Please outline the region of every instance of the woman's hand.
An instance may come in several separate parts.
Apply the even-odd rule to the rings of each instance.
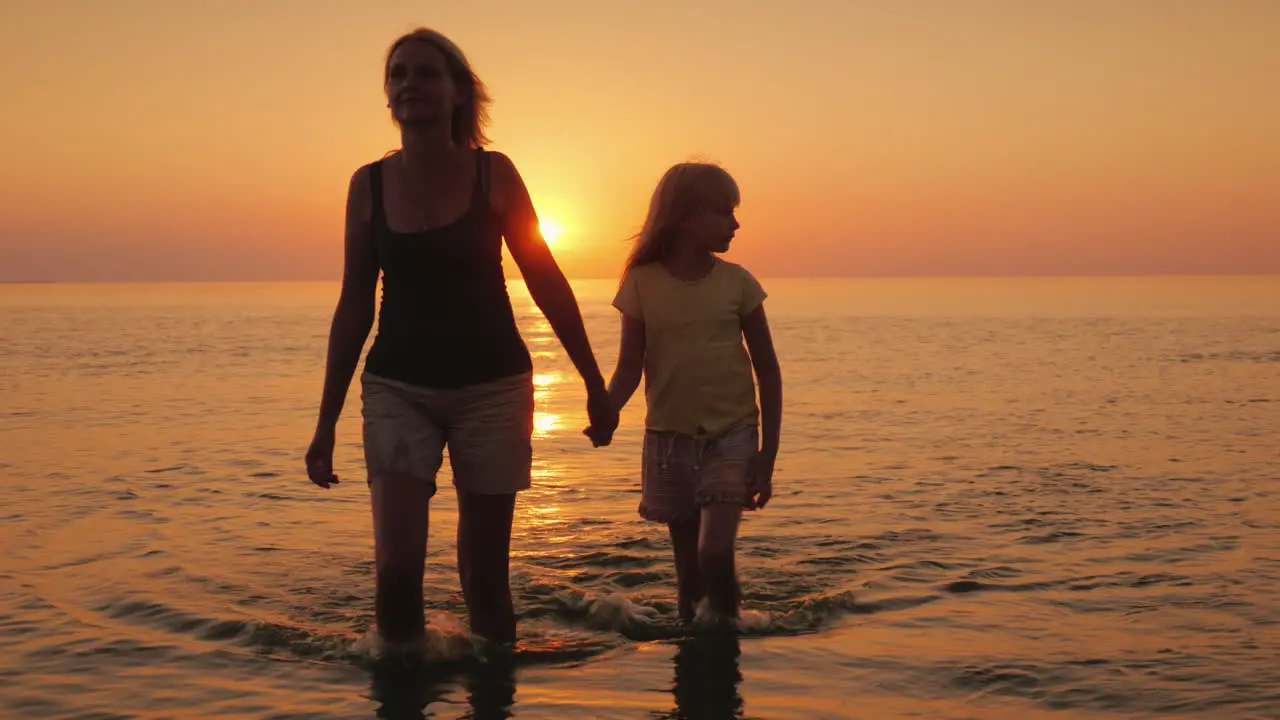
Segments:
[[[333,456],[335,444],[335,432],[333,428],[322,427],[317,429],[306,455],[306,466],[308,475],[312,482],[321,487],[327,489],[331,486],[339,483],[339,478],[333,473]]]

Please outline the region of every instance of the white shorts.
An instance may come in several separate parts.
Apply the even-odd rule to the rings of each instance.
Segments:
[[[444,449],[447,445],[455,486],[459,491],[490,495],[511,494],[530,488],[531,478],[534,389],[530,372],[468,387],[446,389],[422,387],[366,373],[361,376],[364,453],[371,483],[379,475],[408,475],[430,484],[431,495],[436,492],[436,476],[443,462]]]

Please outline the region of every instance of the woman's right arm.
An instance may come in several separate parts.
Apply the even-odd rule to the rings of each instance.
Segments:
[[[363,166],[352,175],[346,203],[343,276],[340,296],[332,320],[328,345],[324,383],[316,430],[317,434],[333,433],[342,410],[361,352],[373,325],[379,269],[370,223],[372,208],[369,173],[376,170],[376,166]]]

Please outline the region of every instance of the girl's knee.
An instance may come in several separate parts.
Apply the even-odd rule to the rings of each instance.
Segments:
[[[734,549],[732,541],[728,542],[705,542],[700,544],[698,553],[699,563],[704,572],[712,572],[727,569],[732,570],[734,562]]]

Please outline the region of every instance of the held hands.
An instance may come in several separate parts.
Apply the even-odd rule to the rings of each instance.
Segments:
[[[611,442],[613,434],[619,423],[619,413],[607,391],[602,389],[589,393],[587,406],[589,425],[583,432],[592,441],[593,447],[599,447],[608,446]]]
[[[763,509],[772,497],[772,480],[776,459],[776,452],[760,452],[753,458],[748,468],[748,493],[745,505],[747,510],[754,510]]]

